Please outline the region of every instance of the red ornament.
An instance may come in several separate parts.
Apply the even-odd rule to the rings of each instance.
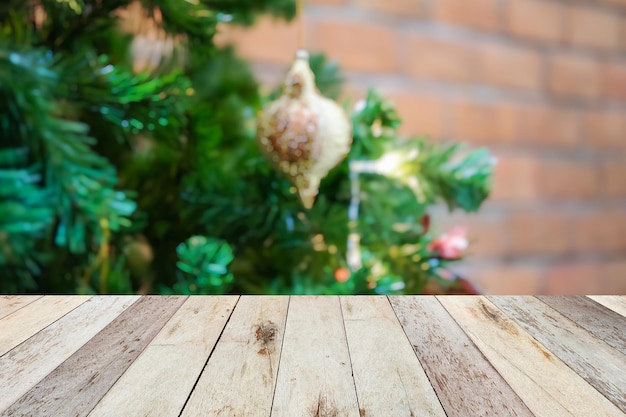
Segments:
[[[441,236],[433,241],[428,247],[430,251],[438,253],[441,258],[446,259],[456,259],[461,257],[462,253],[468,246],[468,241],[466,236],[467,232],[466,228],[458,226],[454,228],[448,233]]]
[[[351,276],[350,272],[347,268],[343,267],[339,268],[337,268],[334,272],[334,278],[337,282],[342,283],[347,282]]]

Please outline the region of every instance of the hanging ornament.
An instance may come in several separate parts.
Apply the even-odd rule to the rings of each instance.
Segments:
[[[308,53],[300,49],[293,64],[284,81],[283,94],[264,109],[259,116],[257,138],[260,148],[272,164],[292,182],[304,207],[310,210],[318,193],[320,182],[328,172],[342,161],[348,153],[352,142],[351,124],[342,108],[335,102],[321,95],[316,87],[313,74],[309,66]]]

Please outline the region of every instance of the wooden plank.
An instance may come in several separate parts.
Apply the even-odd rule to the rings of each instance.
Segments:
[[[361,416],[376,417],[446,416],[442,407],[389,302],[386,297],[356,296],[352,297],[341,297],[341,302],[345,327]]]
[[[184,301],[186,297],[153,297],[147,296],[141,298],[127,309],[81,348],[0,415],[4,417],[19,417],[35,416],[48,417],[68,416],[79,417],[86,416],[172,316]]]
[[[142,353],[91,412],[88,417],[135,416],[166,417],[179,415],[230,315],[237,302],[238,296],[205,297],[199,296],[189,298]]]
[[[487,416],[523,416],[532,417],[532,413],[502,377],[485,358],[480,351],[458,325],[436,298],[420,296],[390,297],[391,303],[429,378],[448,417]]]
[[[338,297],[306,297],[298,296],[290,299],[282,350],[271,416],[278,417],[310,416],[315,417],[359,417],[359,411],[340,305]]]
[[[6,295],[4,296],[0,296],[0,319],[39,299],[42,296],[10,296]]]
[[[219,416],[223,417],[240,416],[270,416],[272,401],[278,369],[289,299],[285,297],[244,296],[240,299],[183,412],[182,417],[204,416],[208,417]]]
[[[613,295],[615,296],[586,296],[589,298],[616,312],[622,316],[626,317],[626,296],[622,295],[622,296]]]
[[[7,408],[75,352],[134,302],[139,298],[135,296],[126,296],[112,297],[94,297],[87,301],[0,358],[0,412]]]
[[[568,366],[538,343],[515,322],[484,297],[447,296],[438,298],[443,305],[496,369],[527,405],[536,417],[565,416],[616,417],[625,416],[618,408],[579,376]]]
[[[549,306],[574,322],[578,325],[624,354],[626,354],[626,317],[619,314],[584,296],[538,296],[538,298]]]
[[[0,356],[2,356],[15,347],[60,318],[89,299],[89,296],[45,296],[17,310],[0,320]]]
[[[489,297],[490,301],[521,325],[535,339],[553,353],[624,412],[626,412],[626,356],[596,337],[592,335],[535,297],[506,297]]]

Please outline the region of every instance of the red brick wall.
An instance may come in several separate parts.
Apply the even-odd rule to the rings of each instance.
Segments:
[[[493,194],[479,215],[437,214],[441,228],[466,223],[472,243],[470,252],[458,269],[483,286],[487,293],[626,293],[626,0],[309,0],[305,8],[306,46],[313,51],[321,50],[340,62],[347,74],[349,95],[359,99],[370,86],[392,97],[405,121],[402,131],[406,134],[426,134],[434,140],[459,140],[490,147],[498,159]],[[272,85],[278,83],[297,47],[297,27],[267,19],[251,30],[235,30],[221,35],[224,41],[233,41],[244,56],[253,60],[259,77]]]

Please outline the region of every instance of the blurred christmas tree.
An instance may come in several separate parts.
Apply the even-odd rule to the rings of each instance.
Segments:
[[[489,193],[492,162],[487,150],[463,151],[458,145],[432,144],[423,139],[402,140],[395,131],[401,121],[391,104],[373,90],[350,111],[354,140],[348,157],[323,180],[314,207],[305,211],[288,181],[268,164],[255,144],[256,113],[281,91],[264,98],[248,66],[229,48],[218,48],[212,40],[220,24],[250,24],[263,12],[291,20],[295,12],[293,0],[140,0],[4,0],[0,6],[0,292],[157,293],[420,293],[426,291],[465,291],[446,266],[460,257],[467,242],[459,230],[435,240],[428,226],[427,207],[442,200],[452,209],[476,211]],[[336,65],[315,54],[310,61],[321,93],[337,100],[343,83]]]

